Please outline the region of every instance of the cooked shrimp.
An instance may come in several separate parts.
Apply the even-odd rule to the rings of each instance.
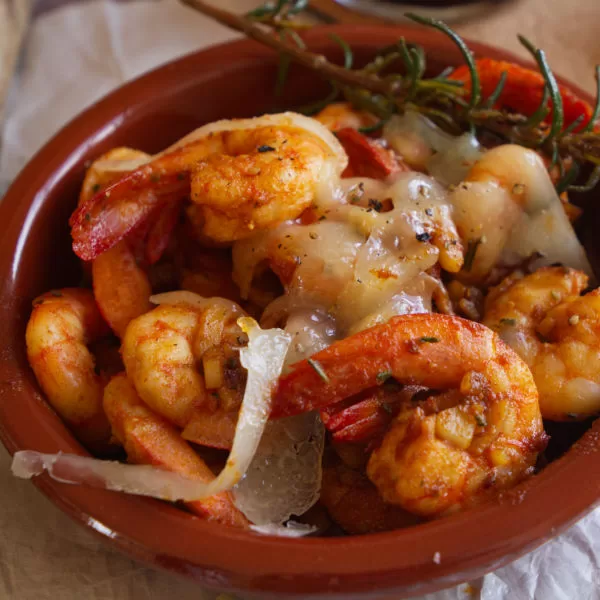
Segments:
[[[363,534],[402,528],[418,523],[418,518],[397,506],[384,502],[376,487],[362,472],[350,468],[336,461],[328,460],[328,464],[324,465],[320,501],[327,510],[330,516],[347,534]]]
[[[561,267],[547,267],[521,278],[514,276],[507,278],[496,288],[492,289],[486,301],[484,323],[497,331],[529,365],[538,389],[541,412],[546,419],[565,420],[582,419],[600,412],[600,289],[579,296],[587,285],[588,277],[582,272]]]
[[[149,300],[152,292],[149,280],[145,272],[137,263],[133,254],[125,241],[121,241],[109,250],[98,256],[92,263],[92,274],[94,293],[99,308],[106,321],[119,337],[123,337],[126,328],[130,321],[150,310],[152,306]]]
[[[87,346],[96,340],[109,333],[108,327],[101,317],[91,292],[83,289],[69,288],[46,293],[36,299],[26,331],[27,356],[38,382],[50,404],[69,425],[83,443],[100,448],[109,439],[110,429],[102,407],[102,396],[103,384],[99,375],[95,371],[95,361]]]
[[[324,179],[338,176],[346,166],[347,158],[335,136],[314,120],[291,112],[252,119],[221,121],[201,128],[169,149],[99,193],[77,209],[71,218],[73,248],[80,259],[89,260],[111,247],[152,214],[156,207],[188,194],[201,209],[204,236],[218,242],[228,242],[245,237],[260,229],[272,227],[280,222],[296,217],[313,202],[319,183]]]
[[[474,164],[465,180],[451,192],[451,201],[454,206],[454,218],[459,232],[467,247],[465,266],[461,274],[463,280],[470,283],[483,283],[495,267],[518,264],[536,254],[540,256],[537,265],[559,263],[591,273],[588,261],[567,217],[543,162],[536,152],[518,145],[503,145],[488,151]]]
[[[477,503],[525,478],[532,472],[538,452],[546,445],[536,388],[529,370],[523,361],[488,328],[459,318],[438,314],[414,314],[393,318],[387,323],[359,333],[337,343],[292,367],[292,371],[281,379],[274,400],[272,416],[277,417],[324,407],[381,384],[383,380],[393,376],[400,384],[417,384],[431,389],[455,392],[442,395],[443,403],[415,403],[403,407],[369,460],[367,473],[385,500],[421,516],[436,516]]]
[[[149,160],[151,156],[141,151],[126,147],[118,147],[110,150],[93,161],[86,172],[79,197],[79,205],[85,204],[95,195],[119,179],[126,173],[133,169],[129,166],[139,163],[143,164]]]
[[[122,354],[127,374],[143,401],[153,410],[180,428],[186,428],[185,437],[202,444],[226,448],[230,447],[237,419],[237,412],[241,403],[245,381],[245,371],[241,368],[238,357],[240,345],[244,343],[244,337],[235,320],[244,312],[233,303],[225,304],[216,303],[205,310],[189,304],[162,305],[130,322],[123,339]],[[197,363],[202,365],[202,370],[197,369]]]
[[[175,203],[155,215],[144,230],[134,231],[124,240],[92,261],[92,275],[95,297],[103,317],[118,336],[122,337],[126,326],[130,320],[148,311],[152,307],[149,301],[151,286],[146,272],[139,264],[144,257],[149,265],[157,262],[165,249],[176,222],[180,206]],[[79,205],[87,204],[98,192],[103,190],[129,172],[135,164],[147,162],[152,157],[144,152],[124,147],[120,147],[111,150],[94,161],[87,170],[80,194]]]
[[[156,465],[199,481],[208,482],[214,478],[214,474],[200,457],[181,437],[180,433],[162,417],[156,415],[146,407],[137,394],[134,387],[124,374],[119,374],[112,379],[104,390],[103,406],[111,425],[113,434],[124,447],[130,463]],[[230,494],[225,492],[200,501],[185,503],[190,510],[205,519],[239,527],[247,527],[248,521],[234,505]]]
[[[353,129],[358,129],[376,124],[377,120],[373,114],[355,109],[350,103],[343,102],[329,104],[313,117],[315,119],[321,123],[330,130],[335,132],[339,130],[348,128]]]

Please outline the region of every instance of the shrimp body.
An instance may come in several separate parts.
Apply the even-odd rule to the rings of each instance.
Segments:
[[[122,337],[129,322],[152,308],[149,299],[152,292],[150,283],[144,270],[138,265],[134,255],[124,240],[96,258],[92,263],[92,274],[94,293],[100,311],[113,330],[118,336]]]
[[[567,217],[543,161],[537,153],[521,146],[513,145],[502,145],[488,151],[474,164],[464,181],[451,192],[451,201],[454,207],[454,218],[463,241],[472,254],[461,274],[461,279],[470,283],[483,283],[495,267],[505,265],[515,265],[537,254],[544,255],[537,264],[552,264],[556,262],[591,273],[588,261]]]
[[[38,382],[50,404],[70,426],[81,441],[92,446],[101,446],[110,437],[110,429],[102,408],[102,398],[103,384],[100,376],[96,374],[94,358],[87,346],[110,332],[102,318],[90,290],[70,288],[43,294],[34,301],[34,307],[26,331],[27,356]]]
[[[124,447],[130,463],[156,465],[198,481],[209,482],[214,478],[214,474],[196,452],[182,439],[180,434],[173,425],[147,408],[124,373],[114,376],[104,390],[103,405],[114,435]],[[230,494],[225,492],[200,501],[186,503],[187,507],[197,515],[209,520],[240,527],[247,527],[248,523],[246,519],[234,505]]]
[[[321,180],[339,176],[347,164],[347,158],[336,137],[316,121],[292,113],[250,119],[222,121],[201,128],[82,204],[71,217],[74,252],[84,260],[90,260],[111,247],[151,215],[157,207],[188,195],[199,208],[197,219],[205,220],[200,232],[207,238],[217,242],[228,242],[248,236],[258,229],[272,227],[281,222],[296,217],[313,202]]]
[[[189,425],[196,435],[185,435],[198,443],[228,448],[232,440],[245,381],[238,359],[239,347],[238,337],[243,336],[235,321],[244,311],[232,311],[220,305],[207,310],[186,304],[168,305],[164,304],[131,321],[125,332],[121,350],[126,371],[140,397],[152,410],[181,429]],[[211,435],[223,438],[220,442]]]
[[[558,421],[585,418],[600,412],[600,289],[579,296],[587,285],[588,277],[582,272],[561,267],[547,267],[521,278],[514,276],[508,278],[490,292],[486,300],[484,323],[498,332],[529,365],[538,389],[541,412],[545,418]]]
[[[412,314],[393,318],[387,323],[351,336],[314,355],[311,364],[304,360],[292,367],[292,371],[281,379],[274,401],[273,417],[324,407],[381,384],[382,380],[392,377],[399,383],[455,392],[442,395],[439,404],[412,402],[402,408],[367,463],[367,474],[386,502],[398,505],[419,516],[437,516],[481,501],[527,477],[532,471],[539,451],[544,447],[545,441],[536,388],[529,370],[523,361],[489,329],[473,322],[440,314]]]
[[[371,113],[355,109],[350,103],[344,102],[336,102],[328,105],[313,117],[332,131],[337,131],[343,129],[358,129],[376,124],[377,120]]]
[[[328,150],[318,138],[298,129],[272,126],[243,131],[221,132],[220,136],[220,153],[212,153],[194,167],[191,180],[191,198],[199,207],[204,219],[203,234],[212,240],[220,242],[228,242],[246,237],[256,230],[266,229],[297,216],[314,201],[319,178],[328,155]]]
[[[147,264],[153,264],[159,259],[165,249],[178,216],[179,206],[175,202],[165,210],[158,211],[147,223],[147,227],[132,231],[127,240],[123,240],[93,260],[91,266],[94,294],[103,317],[117,335],[121,338],[129,321],[150,309],[151,286],[146,271],[139,263],[146,259]],[[125,147],[113,148],[92,163],[86,172],[79,199],[79,206],[89,203],[93,197],[132,170],[139,164],[143,164],[152,158],[146,153]]]

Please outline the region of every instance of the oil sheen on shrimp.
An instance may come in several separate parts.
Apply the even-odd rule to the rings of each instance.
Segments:
[[[437,314],[418,314],[401,316],[338,342],[313,356],[311,362],[303,361],[293,366],[292,371],[281,379],[274,401],[273,413],[275,417],[321,408],[377,386],[390,377],[402,384],[414,384],[437,390],[454,390],[452,394],[443,394],[441,405],[411,403],[399,412],[380,445],[370,456],[367,473],[384,499],[420,516],[438,516],[480,502],[501,490],[509,488],[532,473],[539,451],[544,448],[546,439],[539,408],[537,391],[530,372],[525,363],[492,331],[486,327],[460,318]]]
[[[285,113],[249,119],[220,121],[201,128],[82,204],[73,214],[70,221],[75,253],[84,260],[90,260],[111,247],[152,214],[157,206],[189,194],[201,211],[199,217],[204,220],[202,231],[206,238],[219,242],[228,242],[245,237],[262,228],[268,228],[288,219],[297,217],[314,199],[319,184],[324,179],[339,177],[347,163],[347,157],[334,135],[317,121],[294,113]]]
[[[600,412],[600,290],[594,290],[580,297],[581,292],[587,287],[588,277],[581,271],[560,267],[546,267],[524,277],[512,275],[491,291],[486,299],[484,323],[496,331],[523,359],[530,367],[538,389],[541,412],[544,418],[558,421],[582,419]]]
[[[95,360],[87,346],[110,332],[100,314],[91,291],[75,288],[67,288],[46,293],[36,299],[26,330],[27,356],[40,386],[51,405],[69,425],[81,441],[93,447],[101,447],[110,438],[110,428],[102,407],[103,382],[95,370]]]

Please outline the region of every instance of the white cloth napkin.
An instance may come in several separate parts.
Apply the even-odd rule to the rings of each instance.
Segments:
[[[190,51],[234,38],[235,34],[172,0],[87,1],[39,0],[15,82],[8,101],[0,154],[0,192],[47,139],[81,110],[124,82],[158,65]],[[0,523],[0,598],[8,600],[142,600],[201,600],[213,598],[214,594],[202,591],[194,583],[137,563],[115,551],[73,523],[28,483],[11,477],[7,452],[0,450],[0,494],[2,501]],[[425,600],[600,600],[600,512],[596,511],[558,538],[525,557],[475,583],[427,596]],[[247,10],[256,4],[255,0],[219,0],[221,5],[235,11]]]

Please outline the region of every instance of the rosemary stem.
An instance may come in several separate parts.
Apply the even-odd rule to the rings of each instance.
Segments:
[[[296,62],[318,72],[325,77],[345,85],[364,88],[374,93],[390,96],[395,94],[401,90],[402,82],[388,82],[370,74],[354,70],[348,70],[343,67],[328,62],[324,56],[291,45],[270,34],[258,23],[244,17],[222,9],[203,0],[180,0],[186,5],[214,19],[220,23],[232,29],[243,33],[248,37],[284,54],[288,55]]]

